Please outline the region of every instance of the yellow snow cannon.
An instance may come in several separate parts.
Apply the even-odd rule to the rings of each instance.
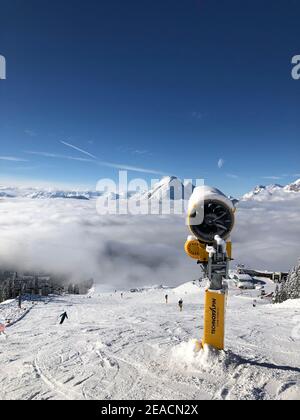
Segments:
[[[206,186],[202,186],[195,189],[189,201],[187,224],[192,234],[187,240],[185,244],[185,251],[189,257],[198,261],[201,265],[204,273],[204,277],[208,279],[208,286],[205,295],[204,332],[204,336],[199,348],[206,344],[220,350],[224,350],[225,328],[225,314],[227,289],[223,281],[228,278],[229,270],[229,263],[232,258],[232,244],[230,240],[230,235],[234,227],[235,219],[235,208],[231,200],[225,196],[222,192],[215,188]]]

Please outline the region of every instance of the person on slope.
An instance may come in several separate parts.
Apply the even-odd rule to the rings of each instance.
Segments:
[[[64,313],[60,315],[61,321],[60,320],[60,325],[62,325],[67,318],[68,320],[68,317],[67,312],[64,312]]]
[[[167,305],[168,303],[168,295],[165,295],[165,299]]]
[[[7,337],[5,330],[6,329],[5,320],[0,319],[0,337],[2,337],[6,339]]]
[[[181,298],[178,303],[180,311],[181,313],[183,310],[183,301]]]

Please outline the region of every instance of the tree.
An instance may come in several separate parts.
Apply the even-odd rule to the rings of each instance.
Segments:
[[[289,299],[296,299],[300,298],[300,260],[299,260],[297,265],[291,270],[286,280],[282,283],[280,288],[276,288],[275,295],[274,299],[275,303],[281,303]]]

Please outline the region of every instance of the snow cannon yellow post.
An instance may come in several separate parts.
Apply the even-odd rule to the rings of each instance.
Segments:
[[[228,279],[229,269],[229,263],[232,258],[232,245],[229,238],[233,228],[235,219],[234,215],[235,211],[235,207],[230,199],[217,189],[205,186],[202,186],[195,189],[190,199],[188,213],[187,223],[192,234],[187,240],[185,247],[186,254],[196,260],[201,265],[206,278],[208,279],[208,287],[205,294],[204,335],[200,347],[207,344],[219,350],[223,350],[225,343],[225,313],[227,292],[227,288],[224,283],[224,279]]]

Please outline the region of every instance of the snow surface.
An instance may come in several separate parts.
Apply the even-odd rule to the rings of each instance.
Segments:
[[[22,302],[22,308],[19,308],[19,304],[17,299],[11,299],[4,302],[0,303],[0,322],[7,326],[12,325],[22,318],[27,315],[27,314],[32,308],[34,304],[34,303],[28,300],[25,300],[25,302]]]
[[[163,290],[149,289],[139,293],[125,293],[122,300],[120,293],[100,293],[98,286],[87,296],[70,296],[52,297],[49,301],[36,304],[24,318],[8,329],[8,339],[0,341],[0,400],[19,399],[60,399],[64,400],[131,399],[300,399],[300,364],[299,341],[293,335],[293,319],[300,316],[300,300],[282,305],[270,305],[268,300],[259,300],[257,291],[242,292],[231,287],[227,317],[226,351],[220,353],[208,348],[195,354],[195,340],[202,337],[204,286],[188,283],[176,289]],[[64,311],[68,312],[69,320],[62,326],[58,326],[59,316]],[[179,312],[177,303],[181,296],[184,301],[184,311]],[[165,304],[164,295],[169,294],[169,305]],[[257,307],[253,308],[253,298],[257,298]],[[267,284],[269,288],[274,287],[271,282]]]

